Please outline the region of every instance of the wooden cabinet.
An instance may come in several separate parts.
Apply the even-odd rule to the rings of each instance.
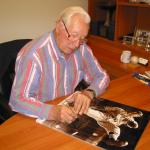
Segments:
[[[139,29],[145,30],[149,30],[150,32],[150,5],[146,4],[139,4],[131,3],[127,2],[130,0],[116,0],[116,9],[115,32],[114,40],[118,40],[122,38],[122,37],[126,35],[133,34],[136,28]]]
[[[150,31],[150,5],[146,4],[129,3],[129,0],[115,0],[115,2],[112,0],[106,0],[112,2],[110,3],[116,6],[116,7],[114,15],[114,27],[110,26],[108,27],[110,28],[114,28],[112,32],[109,34],[114,34],[112,40],[119,43],[119,44],[122,43],[122,42],[123,36],[128,35],[133,35],[135,31],[136,27],[138,29],[146,30]],[[98,8],[99,7],[103,0],[89,0],[89,13],[92,19],[92,22],[97,22],[103,20],[105,17],[106,19],[106,9],[105,12]],[[142,46],[130,45],[124,45],[122,44],[122,48],[128,49],[133,51],[133,53],[145,58],[149,59],[150,53],[150,52],[146,52]],[[102,36],[104,39],[105,38],[109,39],[109,37]],[[100,36],[102,35],[97,34],[94,35],[99,36]]]
[[[115,24],[115,28],[114,41],[121,43],[122,42],[121,39],[126,35],[133,35],[136,29],[146,30],[150,31],[150,5],[146,4],[143,4],[129,3],[129,0],[116,0],[116,9]],[[140,46],[138,46],[135,44],[133,45],[122,45],[122,47],[130,50],[134,53],[133,54],[149,59],[150,59],[150,52],[145,51],[144,47]]]
[[[115,0],[89,0],[88,2],[89,9],[89,13],[92,19],[91,24],[91,34],[99,36],[113,40],[114,38],[114,34],[115,24],[114,26],[115,20],[115,8],[116,10]]]
[[[99,25],[99,22],[104,21],[104,24],[108,16],[108,12],[113,13],[110,19],[109,17],[109,20],[113,21],[111,22],[109,22],[109,28],[112,28],[114,34],[113,39],[117,41],[123,38],[123,36],[131,34],[133,34],[136,28],[137,28],[150,31],[150,5],[146,4],[141,4],[129,3],[129,0],[89,0],[88,3],[89,13],[92,19],[92,23],[95,22],[98,24],[92,27],[95,28],[99,28],[97,31],[98,33],[94,35],[101,36],[101,35],[98,30],[101,30]],[[103,7],[102,6],[104,2],[107,3],[111,7],[107,9]],[[113,23],[113,26],[111,26],[111,23]],[[109,10],[112,9],[113,11]]]
[[[89,45],[93,50],[94,54],[97,58],[103,67],[107,70],[110,75],[112,79],[119,77],[127,73],[129,73],[140,70],[150,70],[150,51],[145,51],[145,49],[144,48],[139,46],[133,45],[122,44],[122,40],[123,36],[133,34],[136,28],[137,28],[150,31],[150,5],[146,4],[141,4],[129,3],[129,0],[115,0],[115,4],[114,21],[113,39],[111,40],[106,36],[101,36],[99,33],[94,35],[89,36]],[[132,51],[132,55],[137,55],[137,56],[145,58],[149,60],[149,64],[147,67],[139,65],[125,64],[121,63],[120,60],[120,56],[123,50],[130,50]],[[100,3],[105,0],[89,0],[89,13],[93,22],[103,21],[106,17],[106,10],[99,9],[99,7]]]

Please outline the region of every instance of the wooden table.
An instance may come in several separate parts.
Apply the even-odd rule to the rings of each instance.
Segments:
[[[17,114],[1,125],[0,126],[0,150],[9,150],[7,149],[14,150],[23,150],[21,149],[30,150],[37,149],[50,150],[54,149],[57,150],[80,150],[89,149],[87,150],[99,149],[99,148],[91,146],[91,145],[79,140],[63,134],[64,133],[57,132],[51,129],[36,123],[35,119],[31,118],[18,114]],[[139,108],[140,108],[144,110],[150,111],[150,87],[147,86],[137,80],[130,75],[128,75],[112,81],[111,81],[110,85],[107,91],[101,97],[109,99],[111,99],[114,101]],[[150,123],[149,123],[135,149],[142,150],[140,149],[145,150],[149,149],[150,137]]]

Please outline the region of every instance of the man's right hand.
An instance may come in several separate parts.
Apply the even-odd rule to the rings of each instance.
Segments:
[[[58,121],[65,123],[70,123],[74,121],[77,117],[77,114],[75,112],[73,107],[70,107],[58,105],[53,105],[50,111],[49,116],[49,120],[53,120]]]

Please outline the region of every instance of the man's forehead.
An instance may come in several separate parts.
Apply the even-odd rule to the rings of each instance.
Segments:
[[[80,14],[74,14],[70,19],[71,23],[73,21],[80,21],[78,20],[85,22],[86,23],[84,16]]]
[[[74,29],[79,28],[84,28],[88,27],[89,24],[87,23],[86,22],[84,18],[82,17],[84,16],[75,15],[77,16],[74,16],[71,18],[69,26],[72,28],[76,28]]]

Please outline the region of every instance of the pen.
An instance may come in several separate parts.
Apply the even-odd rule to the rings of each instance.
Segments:
[[[133,72],[133,77],[134,77],[142,83],[148,86],[150,86],[150,78],[149,80],[146,76],[145,78],[145,75],[140,74],[136,72],[134,74]]]
[[[149,82],[150,84],[150,79],[146,76],[142,74],[138,73],[134,73],[133,76],[137,78],[146,82]]]
[[[140,76],[145,78],[150,81],[150,78],[147,76],[143,74],[139,74]]]
[[[150,86],[150,82],[148,82],[141,80],[137,78],[137,80],[141,82],[142,83],[143,83],[148,86]]]

